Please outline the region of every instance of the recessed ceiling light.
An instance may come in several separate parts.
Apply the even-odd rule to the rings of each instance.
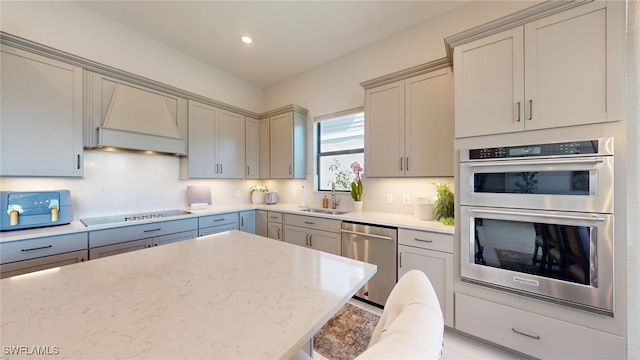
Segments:
[[[241,37],[241,41],[246,44],[251,44],[253,41],[254,40],[250,37],[245,35]]]

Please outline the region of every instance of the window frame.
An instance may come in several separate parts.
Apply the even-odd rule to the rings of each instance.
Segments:
[[[315,154],[315,176],[316,180],[315,189],[319,192],[329,192],[329,189],[322,189],[320,182],[322,172],[320,165],[322,158],[330,156],[358,154],[362,154],[363,156],[362,166],[364,167],[364,155],[365,151],[364,144],[364,123],[363,126],[363,147],[345,150],[321,152],[321,127],[322,122],[332,120],[351,115],[362,113],[364,119],[364,107],[359,107],[347,110],[346,110],[331,114],[320,116],[314,118],[314,134],[315,138],[314,144],[316,149]],[[341,190],[336,189],[335,192],[346,193],[350,193],[349,189]]]

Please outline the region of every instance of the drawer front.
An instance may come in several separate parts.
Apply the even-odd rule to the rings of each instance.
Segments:
[[[198,220],[199,228],[201,229],[207,227],[217,226],[238,223],[239,221],[239,214],[236,212],[232,213],[229,213],[213,215],[200,217]]]
[[[111,229],[92,231],[89,234],[89,247],[92,248],[130,241],[160,236],[180,232],[194,230],[198,229],[198,222],[196,218],[187,219],[159,222],[122,227]]]
[[[89,249],[89,258],[93,260],[104,257],[116,255],[133,251],[142,250],[151,247],[152,243],[152,239],[143,239],[139,240],[132,241],[105,246],[93,248]]]
[[[341,228],[341,221],[337,220],[308,216],[304,216],[292,214],[285,214],[284,216],[285,224],[313,229],[315,229],[332,232],[339,233]]]
[[[199,236],[205,236],[223,232],[227,231],[238,230],[239,230],[239,228],[238,223],[230,223],[232,224],[228,224],[210,227],[202,228],[199,229]]]
[[[88,260],[88,250],[84,248],[84,250],[49,256],[6,264],[0,265],[0,278],[4,278],[57,267],[68,265]]]
[[[430,250],[440,251],[449,253],[453,253],[453,234],[445,234],[432,232],[420,231],[405,229],[400,228],[398,232],[398,243],[402,245],[412,246]]]
[[[625,355],[625,343],[623,338],[610,334],[510,307],[458,293],[455,294],[456,329],[515,350],[538,358],[561,359],[622,359]]]
[[[282,215],[282,213],[278,212],[268,211],[268,215],[267,216],[268,222],[276,222],[281,224],[283,220]]]
[[[87,233],[72,234],[44,237],[26,240],[0,243],[0,262],[2,264],[65,253],[82,250],[86,250],[88,245],[87,238]]]

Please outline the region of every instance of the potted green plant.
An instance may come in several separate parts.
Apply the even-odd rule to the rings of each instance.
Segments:
[[[351,168],[354,174],[354,180],[350,183],[351,189],[351,195],[354,201],[354,207],[355,211],[360,212],[362,211],[362,200],[363,188],[362,179],[360,173],[364,170],[356,160],[355,162],[351,164]]]
[[[454,194],[451,190],[447,184],[434,184],[436,188],[436,198],[434,205],[435,218],[441,222],[446,225],[454,225]]]

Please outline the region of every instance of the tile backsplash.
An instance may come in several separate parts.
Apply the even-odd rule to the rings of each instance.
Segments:
[[[0,189],[11,191],[34,191],[64,189],[70,189],[76,218],[175,209],[183,209],[187,207],[186,190],[188,185],[210,186],[213,205],[250,204],[249,186],[256,184],[268,185],[272,191],[278,191],[280,203],[299,204],[302,185],[307,188],[307,204],[312,207],[321,207],[323,197],[329,193],[311,191],[314,187],[312,180],[179,180],[179,158],[174,156],[141,154],[137,152],[94,150],[84,150],[84,177],[79,179],[65,178],[0,178]],[[416,197],[423,196],[429,199],[435,195],[434,183],[447,183],[453,188],[453,178],[391,179],[365,179],[363,199],[365,211],[377,211],[412,214]],[[353,210],[353,203],[349,194],[344,193],[337,195],[341,200],[340,209]],[[403,197],[406,193],[409,197],[410,205],[403,205]],[[393,204],[386,204],[387,193],[392,195]]]

